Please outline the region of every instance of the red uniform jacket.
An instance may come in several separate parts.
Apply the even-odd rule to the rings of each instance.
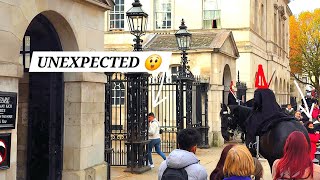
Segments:
[[[314,155],[316,151],[316,144],[319,140],[320,138],[320,134],[313,134],[309,133],[310,140],[311,146],[311,152],[310,157],[312,161],[315,157],[315,155]]]

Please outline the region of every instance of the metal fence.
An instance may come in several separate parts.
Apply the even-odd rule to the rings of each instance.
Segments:
[[[163,131],[161,135],[161,150],[166,153],[168,153],[177,148],[177,144],[176,135],[179,130],[186,127],[193,127],[198,129],[202,136],[200,147],[208,147],[208,97],[207,93],[209,85],[208,86],[208,81],[203,81],[199,78],[195,78],[196,81],[192,82],[188,92],[187,88],[181,89],[181,82],[176,80],[176,76],[164,77],[163,81],[163,85],[161,88],[161,83],[162,77],[149,77],[148,84],[148,112],[153,112],[158,120]],[[106,160],[110,166],[126,166],[128,162],[127,157],[127,150],[126,145],[128,134],[127,119],[128,105],[127,92],[130,87],[128,87],[128,81],[125,75],[120,73],[114,73],[112,74],[107,74],[108,78],[108,82],[106,84],[105,98],[106,104],[105,112],[106,118],[106,138],[105,142],[106,146]],[[159,91],[159,95],[158,102],[165,98],[165,100],[155,107],[152,106],[152,102],[157,96]],[[187,111],[191,113],[191,122],[187,122]],[[182,94],[184,98],[182,102],[177,101]],[[182,120],[179,121],[177,117],[182,117]],[[182,111],[178,108],[182,107]],[[179,112],[183,114],[178,114]],[[181,122],[184,124],[179,124]]]

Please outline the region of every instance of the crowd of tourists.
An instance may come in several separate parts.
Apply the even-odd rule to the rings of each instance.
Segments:
[[[204,180],[208,179],[213,180],[264,180],[264,171],[261,164],[258,159],[254,158],[247,147],[241,144],[229,144],[225,146],[221,154],[220,159],[217,163],[216,168],[211,172],[207,172],[200,162],[196,155],[198,142],[200,142],[201,135],[195,128],[189,128],[181,130],[177,136],[178,149],[173,150],[167,157],[160,151],[160,126],[158,121],[154,117],[154,113],[149,113],[149,134],[151,141],[149,145],[149,159],[150,167],[154,167],[151,156],[152,148],[155,147],[156,151],[164,160],[161,164],[158,171],[158,180]],[[302,123],[307,130],[310,138],[310,146],[307,139],[303,133],[299,131],[295,131],[290,134],[286,140],[283,151],[283,156],[279,159],[275,160],[272,166],[272,176],[273,180],[282,180],[286,179],[295,180],[320,180],[320,166],[313,163],[314,155],[318,143],[320,138],[319,132],[320,128],[320,111],[316,102],[312,116],[312,122],[310,117],[305,119],[302,112],[293,110],[289,104],[285,111],[288,115],[294,116],[296,120]]]
[[[211,172],[209,178],[207,172],[200,162],[196,155],[197,149],[197,145],[200,139],[200,135],[198,131],[192,128],[188,128],[180,131],[177,137],[179,148],[171,152],[167,158],[160,165],[158,173],[158,180],[207,180],[208,178],[211,180],[263,180],[264,172],[263,167],[258,159],[253,157],[245,145],[237,144],[229,144],[225,146],[221,154],[220,159],[217,164],[215,169]],[[309,158],[310,150],[307,139],[302,132],[295,131],[290,134],[286,141],[284,149],[284,154],[282,158],[278,159],[273,163],[272,170],[272,174],[273,180],[303,180],[320,180],[320,166],[313,163],[311,158]]]

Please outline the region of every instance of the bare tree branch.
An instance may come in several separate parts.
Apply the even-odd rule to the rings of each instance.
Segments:
[[[288,70],[288,71],[291,75],[293,77],[299,82],[306,85],[310,85],[313,86],[313,84],[305,82],[304,82],[298,78],[295,74]]]

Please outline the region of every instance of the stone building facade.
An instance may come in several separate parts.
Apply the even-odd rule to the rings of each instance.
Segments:
[[[34,51],[102,51],[104,46],[103,38],[104,34],[104,12],[113,6],[113,0],[15,0],[0,0],[0,92],[16,92],[18,97],[17,106],[17,116],[15,129],[9,130],[0,129],[0,133],[11,133],[11,146],[10,169],[0,170],[0,180],[27,179],[63,179],[67,180],[106,179],[107,170],[104,157],[104,85],[106,78],[103,73],[29,73],[28,68],[30,61],[30,55]]]
[[[247,86],[247,100],[252,99],[254,90],[255,75],[258,65],[262,63],[267,81],[269,81],[273,73],[275,74],[271,83],[270,88],[275,92],[278,103],[283,104],[289,103],[290,93],[290,81],[288,51],[289,53],[288,18],[292,14],[288,6],[289,0],[202,0],[198,1],[188,0],[181,1],[175,0],[141,0],[144,11],[149,14],[147,30],[147,35],[142,37],[146,44],[152,40],[156,34],[172,34],[179,28],[182,17],[184,19],[190,32],[205,33],[221,29],[230,31],[231,30],[239,52],[239,58],[236,63],[236,68],[230,65],[231,75],[231,80],[236,81],[237,79],[236,75],[239,70],[240,81],[245,82]],[[133,37],[128,32],[128,26],[126,22],[125,12],[130,8],[133,1],[129,0],[115,0],[116,5],[113,10],[105,14],[106,27],[105,28],[105,50],[110,51],[130,51]],[[210,133],[219,131],[220,127],[219,106],[224,100],[218,96],[214,96],[216,103],[208,110],[214,114],[208,118],[210,121],[216,123],[210,123]],[[215,83],[210,86],[217,91],[227,91],[230,84]],[[196,61],[200,63],[190,63],[194,73],[203,75],[206,72],[200,70],[202,61]],[[212,77],[214,72],[223,72],[223,67],[212,65],[215,68],[210,71]],[[203,60],[201,53],[191,54],[197,56],[191,58]],[[223,58],[217,62],[225,63]],[[172,63],[174,63],[175,56],[173,56]],[[223,74],[219,77],[222,81]]]
[[[289,17],[293,14],[288,6],[289,0],[244,0],[240,1],[232,0],[223,0],[221,3],[221,27],[225,29],[231,30],[234,34],[240,54],[239,62],[237,60],[237,70],[240,71],[240,79],[247,83],[248,90],[247,95],[249,99],[253,97],[256,68],[259,64],[263,64],[265,75],[268,82],[271,78],[273,73],[275,73],[271,83],[270,88],[274,90],[277,100],[279,104],[285,104],[289,103],[290,93],[290,77],[289,58]],[[235,21],[235,16],[237,20]]]

